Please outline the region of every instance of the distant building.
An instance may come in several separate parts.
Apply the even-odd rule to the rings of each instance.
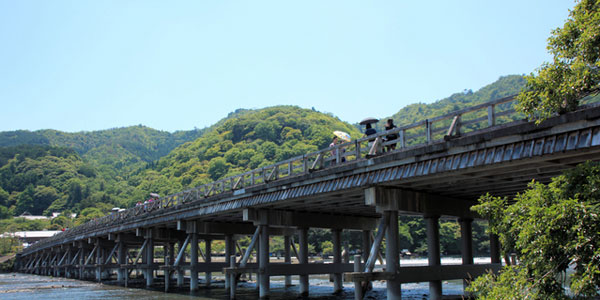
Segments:
[[[50,220],[55,218],[62,214],[58,212],[54,212],[53,211],[52,216],[49,216],[33,215],[27,211],[18,216],[12,217],[15,218],[23,218],[27,220]],[[74,213],[71,213],[70,218],[74,218],[78,215]]]

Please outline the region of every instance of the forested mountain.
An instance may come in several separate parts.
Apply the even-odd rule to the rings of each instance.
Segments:
[[[331,143],[334,129],[350,133],[355,139],[361,135],[357,129],[333,116],[310,110],[291,106],[278,106],[255,110],[240,110],[235,113],[236,117],[231,116],[195,141],[181,145],[165,157],[160,159],[153,168],[136,177],[141,182],[136,182],[136,186],[140,186],[144,189],[164,194],[207,183],[227,176],[237,174],[326,147]]]
[[[89,163],[94,166],[102,169],[113,176],[117,174],[123,175],[136,169],[149,162],[154,161],[167,154],[177,146],[185,142],[194,140],[202,135],[208,129],[185,131],[179,131],[172,133],[157,130],[140,125],[135,126],[88,132],[80,132],[72,133],[53,130],[40,130],[32,132],[21,130],[0,133],[0,146],[35,145],[45,145],[59,147],[67,147],[73,149]]]
[[[519,75],[511,75],[501,77],[495,82],[483,87],[475,92],[471,90],[466,90],[460,93],[456,93],[446,98],[434,102],[430,104],[420,103],[412,104],[402,108],[396,113],[390,116],[382,116],[376,127],[378,131],[383,129],[388,118],[393,118],[395,125],[407,125],[462,109],[466,107],[475,105],[516,94],[524,87],[526,82],[523,76]]]

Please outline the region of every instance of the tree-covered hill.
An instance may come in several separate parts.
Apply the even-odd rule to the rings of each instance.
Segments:
[[[407,125],[462,109],[469,106],[473,106],[478,104],[513,95],[518,94],[525,85],[526,81],[522,75],[509,75],[501,77],[495,82],[485,86],[475,92],[471,90],[466,90],[460,93],[456,93],[446,98],[434,102],[430,104],[420,103],[412,104],[402,108],[395,114],[380,119],[380,122],[376,125],[377,130],[382,130],[388,118],[393,118],[395,125]]]
[[[335,130],[347,131],[352,137],[357,138],[361,136],[360,132],[353,126],[327,114],[292,106],[278,106],[255,110],[239,110],[197,140],[186,143],[173,150],[170,154],[159,160],[152,170],[148,170],[139,176],[137,186],[147,190],[164,194],[207,183],[230,175],[237,174],[326,147],[330,144]]]
[[[119,174],[123,175],[141,167],[147,163],[154,161],[167,154],[177,146],[185,142],[194,140],[202,135],[208,129],[184,131],[178,131],[174,133],[152,129],[142,125],[88,132],[81,132],[71,133],[48,129],[31,132],[24,130],[5,132],[0,132],[0,147],[23,145],[44,145],[74,149],[87,162],[111,175]]]

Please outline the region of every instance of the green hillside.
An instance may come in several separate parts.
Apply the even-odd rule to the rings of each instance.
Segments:
[[[230,175],[237,174],[326,147],[330,144],[334,130],[346,131],[356,138],[361,135],[357,129],[333,116],[310,110],[291,106],[279,106],[256,110],[235,111],[236,117],[230,117],[197,140],[181,145],[165,157],[160,159],[155,167],[140,174],[137,186],[144,189],[164,194],[207,183]]]
[[[462,109],[466,107],[475,105],[516,94],[524,87],[526,82],[523,76],[517,75],[509,75],[501,77],[495,82],[485,86],[475,92],[468,90],[454,94],[449,97],[436,101],[430,104],[420,103],[412,104],[402,108],[396,113],[390,116],[382,117],[376,127],[378,131],[384,129],[385,123],[391,117],[396,125],[407,125]]]
[[[81,132],[71,133],[48,129],[31,132],[22,130],[0,133],[0,147],[6,146],[29,145],[45,145],[57,147],[65,147],[75,150],[87,162],[96,167],[104,169],[109,174],[114,175],[118,174],[122,175],[141,167],[149,162],[154,161],[167,154],[178,145],[195,139],[202,135],[206,129],[201,130],[179,131],[172,133],[157,130],[140,125],[88,132]]]

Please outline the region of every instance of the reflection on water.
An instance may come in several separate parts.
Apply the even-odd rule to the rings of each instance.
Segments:
[[[156,280],[157,286],[155,290],[151,290],[140,288],[127,288],[115,285],[105,284],[61,278],[13,273],[8,274],[0,274],[0,299],[61,299],[159,299],[163,300],[174,299],[228,299],[227,294],[223,286],[223,277],[215,273],[213,285],[209,288],[203,287],[201,281],[200,290],[191,294],[187,288],[174,289],[169,293],[164,293],[160,284],[160,278]],[[339,300],[354,299],[353,283],[344,283],[344,293],[337,295],[332,295],[333,285],[329,280],[329,276],[310,276],[310,299],[331,299]],[[284,287],[284,276],[273,276],[271,280],[271,299],[298,299],[299,289],[297,276],[292,277],[293,287]],[[402,299],[428,299],[428,283],[402,284]],[[237,291],[238,299],[258,299],[258,294],[254,282],[240,284]],[[463,291],[462,281],[457,280],[443,282],[443,295],[461,295]],[[367,292],[366,299],[385,299],[385,282],[374,282],[372,291]],[[402,260],[402,266],[426,264],[426,260]],[[455,261],[443,259],[442,264],[455,263]],[[134,281],[133,286],[142,287],[144,283],[140,282],[136,285]],[[475,261],[480,264],[486,261]]]

